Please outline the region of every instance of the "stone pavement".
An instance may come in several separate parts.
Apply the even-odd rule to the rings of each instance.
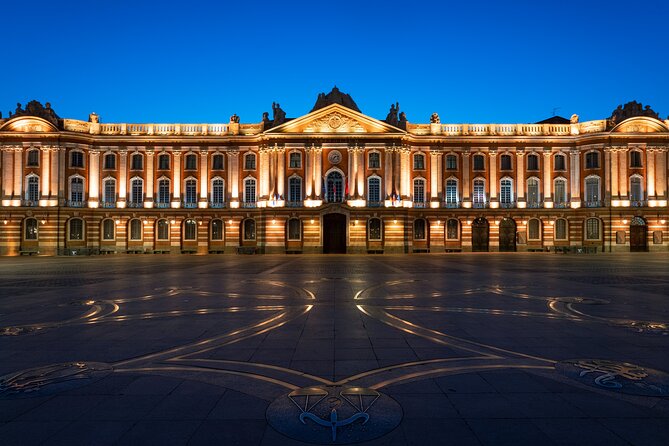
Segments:
[[[669,435],[669,254],[563,255],[548,254],[490,253],[398,256],[119,256],[80,258],[0,258],[0,445],[283,445],[302,444],[437,445],[583,445],[668,445]]]

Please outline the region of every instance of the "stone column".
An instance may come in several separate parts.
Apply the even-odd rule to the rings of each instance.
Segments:
[[[647,163],[646,169],[647,183],[647,195],[649,201],[655,199],[655,147],[646,147]]]
[[[173,150],[173,179],[172,183],[173,189],[173,196],[171,204],[171,208],[181,208],[181,185],[182,181],[181,160],[181,152],[178,150]]]
[[[11,199],[13,194],[13,150],[5,145],[2,150],[2,199],[7,200]],[[5,205],[3,202],[3,206]]]
[[[48,199],[50,195],[50,147],[46,146],[42,146],[41,149],[41,195],[43,199]]]
[[[524,151],[517,149],[516,153],[517,157],[516,172],[517,199],[518,207],[524,207],[525,200],[525,196],[524,157]],[[523,202],[523,205],[519,204]]]
[[[543,177],[544,188],[543,192],[544,198],[544,207],[549,208],[553,207],[552,192],[551,160],[552,152],[550,148],[545,148],[543,154],[544,154]]]
[[[57,205],[58,192],[58,188],[59,158],[59,153],[62,149],[56,146],[52,146],[49,152],[49,156],[50,160],[49,164],[50,166],[50,176],[49,174],[50,183],[48,195],[54,204]]]
[[[276,193],[279,195],[280,199],[285,201],[285,162],[286,152],[284,147],[279,147],[277,154],[277,161],[276,184]]]
[[[89,174],[88,197],[88,206],[92,208],[96,208],[99,206],[100,176],[100,152],[89,148]]]
[[[118,194],[117,206],[123,209],[126,205],[127,197],[127,148],[123,148],[119,150],[119,168],[118,189]]]
[[[266,147],[261,147],[259,150],[258,181],[259,181],[258,200],[261,201],[267,201],[269,194],[269,167],[268,160],[269,156],[268,151]]]
[[[384,191],[385,195],[388,199],[394,192],[394,182],[393,161],[393,157],[394,149],[386,147],[384,150]],[[381,197],[382,199],[385,197]]]
[[[152,208],[154,205],[154,190],[155,186],[154,169],[154,165],[155,153],[153,149],[146,149],[145,153],[146,157],[146,168],[145,189],[145,193],[144,208]]]
[[[470,188],[470,153],[469,149],[465,149],[462,153],[462,179],[460,187],[461,187],[461,198],[463,203],[471,203]]]
[[[489,153],[489,165],[490,179],[489,183],[490,197],[490,202],[494,203],[498,202],[497,193],[498,189],[497,170],[497,162],[496,160],[497,154],[495,150],[491,150]],[[495,205],[491,205],[494,207]]]
[[[310,199],[315,198],[313,187],[314,174],[313,163],[313,147],[306,147],[306,145],[304,149],[305,155],[304,176],[305,184],[305,198]]]
[[[621,199],[625,200],[629,199],[628,191],[628,187],[629,181],[627,171],[628,161],[627,159],[628,155],[628,151],[625,147],[618,152],[619,162],[618,166],[619,183],[619,195]]]
[[[227,193],[228,197],[227,198],[230,203],[238,203],[230,205],[234,207],[238,205],[239,201],[239,155],[237,150],[227,150],[228,162],[228,170]]]
[[[322,173],[322,147],[314,147],[313,152],[314,176],[314,188],[315,192],[314,195],[319,199],[323,199],[322,194],[322,180],[323,182]]]
[[[430,201],[439,203],[438,186],[440,181],[438,172],[439,162],[439,153],[431,150],[430,153]]]
[[[360,147],[357,152],[358,163],[357,168],[357,193],[359,199],[366,199],[365,170],[365,151],[364,147]]]
[[[611,174],[610,176],[611,168],[611,152],[610,147],[606,147],[604,150],[605,167],[604,172],[605,179],[604,184],[604,192],[603,197],[605,205],[610,205],[611,197]]]
[[[576,204],[571,207],[579,207],[581,202],[580,197],[580,154],[578,149],[572,149],[570,152],[570,189],[571,203]]]
[[[403,200],[407,200],[411,201],[413,192],[411,186],[411,152],[410,147],[406,146],[401,149],[401,164],[400,171],[401,175],[400,182],[400,188]]]
[[[659,198],[667,199],[666,189],[667,183],[667,165],[666,161],[667,157],[667,147],[661,147],[656,149],[656,174],[655,178],[656,182],[656,196]]]
[[[208,153],[206,149],[200,151],[200,163],[199,167],[200,173],[200,196],[198,206],[200,208],[208,208],[208,196],[209,176]]]
[[[618,153],[618,148],[611,148],[611,196],[611,200],[617,200],[620,198],[619,193],[619,185],[620,181],[618,169],[618,162],[619,158]]]
[[[443,157],[443,153],[438,152],[437,159],[437,197],[443,197],[443,188],[444,182],[443,184],[444,177],[443,172],[444,164]]]
[[[64,203],[66,196],[66,184],[65,171],[67,163],[67,152],[65,148],[62,148],[59,152],[59,160],[58,183],[58,198],[60,203]]]
[[[350,146],[347,151],[348,155],[348,159],[346,176],[347,188],[350,196],[353,197],[355,196],[355,178],[357,174],[356,170],[357,160],[355,156],[356,149]]]
[[[23,148],[20,146],[16,146],[14,149],[14,155],[13,159],[14,163],[14,172],[13,177],[14,181],[13,190],[13,195],[15,199],[24,199],[23,188],[24,179],[23,172]]]

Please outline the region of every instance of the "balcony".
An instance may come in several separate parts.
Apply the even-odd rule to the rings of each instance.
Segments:
[[[181,207],[182,205],[182,208],[190,209],[197,208],[198,204],[197,202],[182,202]]]
[[[257,202],[241,202],[240,205],[241,208],[251,209],[252,208],[257,208]]]
[[[413,202],[413,207],[416,208],[426,208],[428,204],[427,202]]]
[[[447,202],[443,203],[443,207],[451,209],[459,208],[460,207],[460,203],[456,201],[457,202]]]
[[[209,208],[218,209],[225,208],[226,206],[227,205],[223,202],[209,202],[208,204]]]
[[[511,201],[509,202],[500,202],[499,205],[500,208],[506,208],[506,209],[510,208],[514,208],[516,207],[516,203],[515,201]]]
[[[592,201],[584,201],[582,204],[583,207],[589,208],[593,208],[602,207],[602,201],[600,200],[594,200]]]
[[[304,207],[304,202],[302,201],[286,201],[285,203],[285,207],[294,208],[299,208]]]
[[[34,207],[38,206],[39,203],[38,200],[21,200],[21,206],[28,207]]]
[[[127,203],[127,207],[130,208],[143,208],[144,206],[144,201],[140,201],[134,202],[135,201],[131,201]]]
[[[637,200],[633,201],[630,201],[630,206],[633,207],[646,207],[648,204],[649,203],[645,200]]]
[[[100,204],[102,208],[116,208],[116,201],[104,201],[100,203]]]
[[[489,203],[487,202],[473,202],[472,204],[472,208],[479,209],[487,208],[489,207]]]
[[[76,208],[81,208],[85,207],[85,203],[84,201],[72,200],[68,200],[66,205],[67,207]]]
[[[382,201],[367,201],[367,207],[371,207],[374,208],[378,207],[382,207],[384,206],[384,202]]]
[[[543,207],[543,203],[539,202],[527,202],[526,205],[527,208],[536,209],[541,208]]]
[[[169,202],[156,202],[154,206],[157,208],[161,209],[170,208],[171,203]]]
[[[557,209],[565,209],[570,207],[570,203],[568,202],[554,202],[553,207]]]

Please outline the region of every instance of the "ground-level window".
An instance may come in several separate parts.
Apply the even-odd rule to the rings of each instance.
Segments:
[[[448,219],[446,226],[446,238],[449,240],[455,240],[459,239],[459,223],[457,219]]]
[[[555,220],[555,233],[554,238],[557,240],[566,240],[567,238],[567,220],[562,218]]]
[[[191,219],[189,219],[184,222],[184,240],[192,241],[196,240],[197,236],[197,225],[195,221]]]
[[[218,219],[216,219],[211,221],[211,240],[215,240],[219,241],[223,240],[224,229],[224,225],[222,220]]]
[[[368,240],[373,241],[380,241],[382,238],[382,229],[381,220],[378,218],[371,218],[368,223]]]
[[[113,220],[109,219],[105,219],[102,224],[103,241],[104,240],[114,240],[115,236],[115,224]]]
[[[135,241],[143,240],[142,239],[142,224],[140,220],[138,219],[134,219],[130,221],[130,240]]]
[[[74,218],[69,221],[68,230],[68,240],[84,240],[84,223],[82,219],[78,218]]]
[[[169,225],[167,221],[168,220],[162,219],[158,221],[156,227],[157,236],[157,240],[162,241],[169,240]]]
[[[540,221],[537,219],[531,219],[528,223],[528,239],[531,240],[540,240]]]
[[[288,220],[288,240],[293,241],[297,241],[301,240],[301,221],[296,218],[292,218]]]
[[[414,221],[414,240],[425,240],[426,238],[426,221],[423,219],[418,219]]]
[[[33,218],[27,218],[24,223],[24,240],[38,240],[38,224],[37,219]]]
[[[596,218],[590,218],[586,220],[586,240],[600,240],[601,236],[600,225],[600,220]]]
[[[245,219],[243,225],[243,238],[248,241],[257,239],[256,238],[256,230],[255,221],[252,219]]]
[[[566,180],[563,178],[556,178],[554,181],[554,203],[557,205],[561,205],[565,204],[567,200],[566,189]]]

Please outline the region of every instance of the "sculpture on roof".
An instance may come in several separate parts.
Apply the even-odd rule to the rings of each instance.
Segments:
[[[339,104],[350,109],[360,112],[360,111],[357,105],[350,95],[342,92],[335,86],[331,90],[328,94],[323,93],[319,93],[317,100],[311,112],[328,106],[332,104]]]
[[[620,105],[614,110],[610,118],[611,123],[615,125],[629,118],[640,116],[644,116],[659,119],[659,114],[653,111],[649,105],[644,106],[640,103],[636,101],[632,101],[625,104],[624,106]]]
[[[440,122],[440,118],[438,114],[439,113],[434,112],[430,117],[430,123],[433,124],[439,124]]]
[[[240,121],[240,119],[238,115],[237,114],[233,114],[230,118],[230,123],[237,123],[237,125]]]
[[[396,104],[391,104],[391,106],[389,112],[386,117],[385,122],[389,124],[394,126],[398,126],[399,122],[398,114],[399,112],[399,102],[394,103]]]
[[[33,100],[26,105],[25,109],[22,108],[20,103],[17,103],[17,107],[13,116],[10,111],[10,117],[29,116],[39,117],[48,121],[58,128],[60,125],[60,118],[51,107],[51,104],[48,102],[43,106],[39,101]]]
[[[573,114],[570,118],[570,123],[573,124],[577,124],[579,121],[579,115],[575,114]]]
[[[273,102],[272,107],[273,112],[273,116],[272,127],[275,127],[282,124],[286,121],[286,114],[281,108],[279,103],[277,103]]]

